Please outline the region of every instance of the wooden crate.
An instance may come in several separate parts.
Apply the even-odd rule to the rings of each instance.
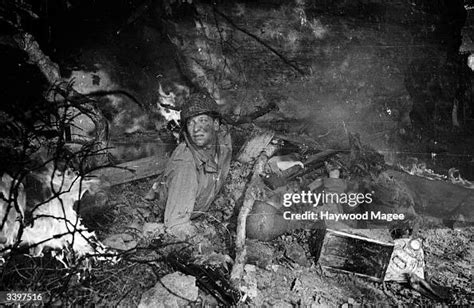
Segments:
[[[317,262],[324,268],[328,268],[343,272],[352,273],[378,281],[382,282],[384,278],[394,247],[394,244],[379,241],[344,232],[327,229],[319,229],[314,231],[309,241],[311,252]]]

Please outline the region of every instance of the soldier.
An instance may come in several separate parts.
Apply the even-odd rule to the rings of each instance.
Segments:
[[[169,233],[189,235],[193,233],[193,228],[189,221],[207,211],[215,197],[221,188],[229,171],[232,151],[230,135],[221,121],[221,116],[218,111],[218,105],[210,96],[202,93],[196,93],[191,95],[181,111],[182,136],[184,140],[177,147],[172,154],[169,162],[160,182],[155,184],[145,198],[149,200],[155,199],[157,192],[161,200],[166,200],[164,222]]]

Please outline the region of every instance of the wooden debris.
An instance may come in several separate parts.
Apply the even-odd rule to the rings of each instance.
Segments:
[[[167,159],[156,156],[152,156],[137,160],[120,164],[119,165],[98,169],[91,174],[98,177],[102,180],[108,183],[112,186],[146,178],[152,176],[161,174],[164,170],[169,159]]]
[[[344,150],[327,149],[323,151],[310,156],[307,159],[304,163],[305,166],[308,166],[312,164],[320,162],[329,157],[333,155],[342,151]]]
[[[238,125],[246,123],[251,123],[256,119],[272,111],[273,110],[278,110],[278,106],[274,102],[270,102],[269,104],[258,109],[257,111],[241,116],[236,120],[235,121],[227,120],[230,124],[234,125]]]
[[[299,147],[305,150],[315,150],[321,147],[321,145],[312,138],[303,135],[291,134],[284,135],[282,134],[275,134],[275,138],[279,139],[298,146]]]
[[[302,170],[304,169],[300,167],[302,166],[296,165],[286,170],[282,171],[280,175],[274,174],[272,174],[264,179],[265,184],[270,188],[273,189],[283,186],[287,184],[291,176],[296,174]]]
[[[247,216],[252,210],[255,201],[261,199],[263,193],[262,188],[263,184],[260,175],[263,174],[268,158],[273,155],[277,148],[272,147],[262,150],[260,150],[259,155],[254,165],[252,177],[245,194],[243,205],[238,216],[236,240],[236,256],[231,275],[231,283],[237,287],[240,283],[240,281],[244,272],[244,268],[246,261],[246,248],[245,244],[246,236],[246,228]]]
[[[264,132],[259,131],[251,138],[244,144],[241,151],[238,156],[237,160],[242,163],[247,163],[252,162],[255,158],[259,156],[262,151],[269,145],[274,136],[274,132],[270,131],[262,131]]]

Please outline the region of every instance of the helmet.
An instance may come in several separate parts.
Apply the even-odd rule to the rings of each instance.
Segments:
[[[183,107],[181,111],[181,119],[182,123],[186,123],[187,120],[192,117],[203,114],[207,114],[216,117],[220,117],[220,114],[218,110],[218,106],[216,102],[206,93],[198,92],[199,93],[194,93],[190,95]]]

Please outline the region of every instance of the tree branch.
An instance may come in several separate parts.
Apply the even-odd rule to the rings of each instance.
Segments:
[[[214,4],[213,8],[216,13],[223,18],[230,24],[235,28],[241,32],[251,37],[268,49],[281,59],[284,63],[291,67],[303,76],[307,75],[304,71],[294,64],[292,63],[285,57],[272,47],[257,36],[242,28],[237,25],[228,17],[217,9],[215,5]]]
[[[263,192],[261,188],[263,184],[262,180],[260,176],[264,171],[268,158],[272,156],[277,149],[276,147],[270,146],[263,150],[257,159],[254,165],[252,178],[245,193],[243,205],[239,213],[237,226],[236,245],[236,256],[230,278],[234,287],[238,287],[244,271],[244,267],[247,259],[245,242],[246,240],[246,225],[247,217],[252,210],[255,201],[263,198]]]

